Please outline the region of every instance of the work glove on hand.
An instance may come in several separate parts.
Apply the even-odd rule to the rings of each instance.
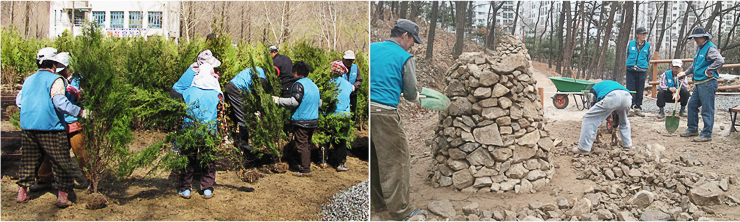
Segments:
[[[81,90],[80,90],[75,87],[71,85],[68,85],[66,89],[66,92],[69,92],[74,98],[79,99],[80,99],[81,95]]]
[[[677,78],[681,79],[682,78],[686,75],[685,72],[680,72],[679,74],[678,72]]]
[[[707,69],[705,72],[705,76],[707,77],[711,77],[713,76],[713,72],[716,70],[711,70]]]
[[[276,103],[277,104],[280,98],[281,97],[273,96],[272,96],[274,103]]]
[[[82,118],[87,119],[92,113],[91,111],[87,110],[81,110],[79,115],[78,116]]]

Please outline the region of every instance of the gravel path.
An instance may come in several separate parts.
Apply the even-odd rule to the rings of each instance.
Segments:
[[[735,106],[740,105],[740,95],[718,95],[715,100],[715,113],[727,113],[730,108]],[[642,107],[644,112],[657,114],[658,110],[659,110],[656,104],[658,100],[648,97],[644,97]],[[668,113],[670,110],[672,112],[674,105],[673,103],[666,103],[665,110]],[[680,110],[680,103],[676,109]]]
[[[358,184],[345,190],[343,190],[333,196],[331,203],[323,205],[321,216],[323,221],[365,221],[369,220],[369,185],[368,187],[369,180],[366,180]]]

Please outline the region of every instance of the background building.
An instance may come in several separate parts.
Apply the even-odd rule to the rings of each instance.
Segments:
[[[179,14],[180,2],[137,1],[51,1],[49,9],[49,37],[55,37],[60,35],[66,30],[73,31],[75,36],[82,34],[82,24],[87,21],[96,22],[103,28],[108,36],[119,37],[127,37],[159,35],[169,38],[180,38],[180,18]]]

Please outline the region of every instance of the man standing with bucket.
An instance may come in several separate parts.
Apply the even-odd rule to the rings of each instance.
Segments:
[[[414,101],[418,99],[418,92],[416,88],[416,65],[413,56],[408,52],[415,43],[424,44],[418,36],[419,26],[407,19],[398,19],[392,29],[389,40],[370,44],[371,54],[370,61],[371,65],[370,96],[371,155],[371,202],[374,208],[379,210],[387,209],[394,220],[406,220],[420,214],[426,214],[426,211],[417,209],[410,203],[410,157],[407,140],[397,108],[402,92],[405,100]]]
[[[693,38],[697,46],[697,51],[692,66],[687,69],[685,73],[679,73],[678,78],[681,78],[686,75],[693,75],[693,80],[695,87],[688,104],[688,117],[687,130],[679,135],[682,137],[698,136],[693,139],[694,142],[706,142],[711,140],[715,109],[715,96],[718,86],[718,70],[724,63],[724,59],[715,46],[711,41],[712,35],[706,32],[703,27],[696,27],[688,38]],[[701,107],[701,111],[704,127],[700,134],[698,130],[698,117],[699,107]]]

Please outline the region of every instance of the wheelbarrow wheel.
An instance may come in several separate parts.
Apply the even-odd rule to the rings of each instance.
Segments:
[[[556,94],[556,95],[552,97],[553,101],[553,105],[558,109],[563,109],[567,107],[569,102],[569,98],[568,98],[567,94]]]

